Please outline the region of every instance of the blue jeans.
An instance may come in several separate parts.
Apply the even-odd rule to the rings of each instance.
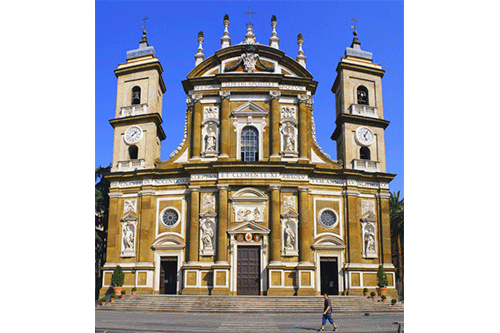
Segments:
[[[322,316],[322,324],[323,326],[326,324],[327,318],[328,320],[332,325],[334,324],[334,320],[331,317],[331,313],[327,313],[327,314]]]

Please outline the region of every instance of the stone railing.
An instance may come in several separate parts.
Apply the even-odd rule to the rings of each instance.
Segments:
[[[357,115],[374,118],[378,118],[377,112],[377,108],[372,106],[356,104],[351,104],[350,109],[350,113],[353,115]]]
[[[379,171],[379,166],[380,162],[376,161],[367,160],[361,159],[353,159],[352,161],[352,165],[353,169],[366,171],[369,172],[375,172]]]
[[[118,165],[117,167],[118,171],[132,171],[136,169],[141,169],[145,168],[145,160],[143,159],[134,159],[132,160],[118,161]]]
[[[139,115],[146,114],[147,112],[147,104],[138,104],[136,105],[129,106],[125,107],[122,107],[120,111],[120,117],[126,117]]]

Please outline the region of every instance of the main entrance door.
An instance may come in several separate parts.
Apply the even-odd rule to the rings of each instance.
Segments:
[[[237,257],[237,295],[260,295],[260,247],[256,246],[238,246]]]
[[[176,294],[177,278],[177,257],[164,257],[161,259],[160,276],[160,291],[159,289],[160,294]]]
[[[339,295],[338,284],[338,267],[337,258],[327,257],[323,257],[320,261],[321,286],[321,293],[324,294],[326,293],[330,295]]]

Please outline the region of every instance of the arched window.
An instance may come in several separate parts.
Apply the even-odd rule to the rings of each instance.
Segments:
[[[137,104],[141,104],[141,91],[140,87],[136,86],[132,88],[132,105]]]
[[[134,145],[131,145],[128,149],[130,160],[137,159],[138,159],[138,147]]]
[[[357,104],[369,105],[368,104],[368,89],[364,86],[359,86],[357,89]]]
[[[366,160],[370,160],[371,158],[371,153],[369,148],[367,147],[361,147],[360,150],[360,159]]]
[[[241,136],[241,157],[242,161],[256,161],[259,159],[258,154],[259,150],[258,133],[257,129],[253,127],[248,126],[242,129]]]

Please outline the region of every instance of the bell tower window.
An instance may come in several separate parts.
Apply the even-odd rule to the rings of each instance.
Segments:
[[[136,86],[132,88],[132,105],[139,104],[141,104],[141,91],[140,87]]]
[[[241,136],[241,157],[242,161],[256,161],[260,158],[258,156],[259,148],[259,144],[258,133],[257,129],[253,127],[248,126],[242,129]]]
[[[360,150],[360,159],[365,160],[370,160],[371,158],[371,153],[369,148],[367,147],[361,147]]]
[[[364,86],[359,86],[357,89],[357,104],[367,105],[369,104],[368,95],[368,91],[366,87]]]
[[[138,147],[134,145],[133,145],[128,148],[129,156],[130,160],[137,159],[138,159]]]

